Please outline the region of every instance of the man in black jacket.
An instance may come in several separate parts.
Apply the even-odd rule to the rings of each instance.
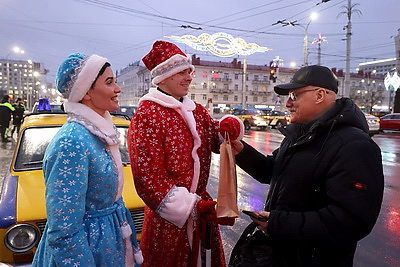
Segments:
[[[1,139],[3,143],[10,142],[8,138],[8,134],[9,126],[12,114],[15,110],[15,109],[9,101],[9,97],[8,95],[4,95],[1,101],[0,106],[0,131]]]
[[[16,131],[18,136],[20,129],[25,110],[26,110],[23,99],[19,98],[18,98],[16,102],[13,106],[15,109],[15,110],[13,114],[13,128],[11,132],[11,137],[13,137],[15,131]]]
[[[335,99],[338,89],[338,80],[329,68],[321,66],[308,66],[297,70],[290,83],[275,86],[274,91],[280,95],[288,95],[286,106],[291,114],[291,124],[280,130],[285,136],[280,147],[267,157],[263,155],[246,143],[237,141],[233,142],[237,164],[259,182],[270,184],[264,215],[269,218],[267,222],[252,219],[258,224],[258,228],[271,237],[276,266],[352,266],[357,242],[370,233],[379,215],[383,196],[384,179],[380,149],[368,135],[368,126],[362,111],[348,98]]]

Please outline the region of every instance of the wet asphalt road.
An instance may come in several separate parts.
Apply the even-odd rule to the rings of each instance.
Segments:
[[[400,266],[400,133],[385,133],[376,135],[372,138],[380,147],[382,151],[383,162],[385,178],[385,184],[384,199],[381,211],[377,224],[371,234],[359,242],[354,263],[354,267],[373,267]],[[254,180],[248,175],[238,168],[238,201],[239,209],[262,210],[268,190],[268,185],[263,185]],[[249,131],[245,135],[244,140],[265,154],[271,153],[274,149],[278,147],[283,137],[275,130],[259,131],[254,129]],[[241,217],[237,219],[234,226],[221,226],[221,230],[227,262],[229,259],[230,253],[239,236],[244,229],[250,222],[249,217],[241,213]],[[7,171],[15,146],[15,142],[4,144],[0,142],[0,183]],[[208,190],[213,197],[217,197],[219,155],[214,154],[211,168],[210,179]]]

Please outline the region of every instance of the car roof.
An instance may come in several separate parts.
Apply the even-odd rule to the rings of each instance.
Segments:
[[[22,127],[23,128],[39,126],[45,126],[45,125],[49,126],[62,125],[66,122],[68,117],[67,114],[47,113],[39,113],[35,114],[31,114],[27,116],[24,117],[24,121]],[[119,125],[124,125],[129,126],[130,121],[124,118],[119,117],[115,116],[112,116],[114,124]]]

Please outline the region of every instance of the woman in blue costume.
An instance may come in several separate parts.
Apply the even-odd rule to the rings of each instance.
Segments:
[[[123,175],[121,157],[119,150],[119,134],[108,111],[117,110],[119,106],[117,98],[121,90],[117,84],[107,59],[96,55],[87,56],[77,53],[69,56],[61,65],[57,73],[56,82],[57,89],[65,97],[64,108],[68,115],[68,120],[56,135],[47,148],[44,158],[43,169],[45,178],[46,192],[47,225],[35,255],[33,266],[134,266],[140,264],[143,259],[136,240],[134,225],[129,212],[122,199]]]

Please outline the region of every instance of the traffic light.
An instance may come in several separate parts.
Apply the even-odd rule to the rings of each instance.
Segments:
[[[273,83],[275,83],[277,78],[276,73],[276,69],[275,67],[271,67],[270,72],[270,74],[269,79],[273,81]]]

